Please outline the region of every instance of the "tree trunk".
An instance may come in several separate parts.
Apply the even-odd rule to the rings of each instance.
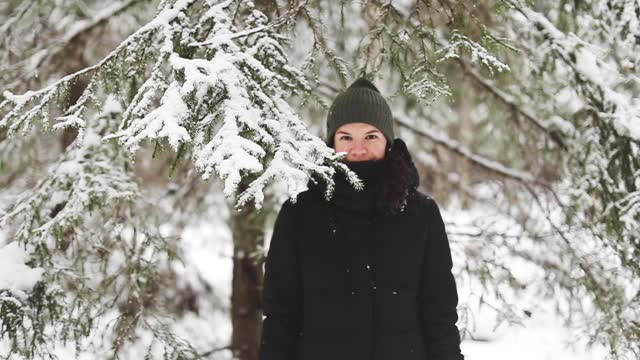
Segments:
[[[233,276],[232,283],[231,308],[232,331],[231,348],[235,358],[242,360],[257,360],[262,320],[261,293],[263,277],[263,271],[258,257],[254,256],[264,243],[265,215],[267,211],[258,211],[249,203],[240,212],[232,207],[230,218],[234,244]]]

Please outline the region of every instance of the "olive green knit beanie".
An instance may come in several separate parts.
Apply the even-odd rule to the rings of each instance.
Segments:
[[[348,123],[361,122],[369,124],[379,129],[385,136],[388,144],[392,143],[394,139],[392,114],[389,106],[384,98],[376,87],[369,81],[363,78],[359,78],[349,86],[349,88],[337,96],[330,107],[327,119],[327,145],[333,146],[335,132],[343,125]]]

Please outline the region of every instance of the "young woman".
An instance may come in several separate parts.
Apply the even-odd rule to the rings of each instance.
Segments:
[[[394,138],[390,108],[375,86],[365,79],[359,79],[333,101],[327,120],[327,143],[337,151],[349,153],[343,161],[364,181],[365,189],[358,191],[350,185],[343,174],[336,174],[333,196],[330,200],[324,198],[325,183],[309,181],[309,189],[298,196],[295,202],[289,200],[284,203],[277,218],[266,261],[263,294],[264,316],[259,360],[426,360],[461,360],[460,338],[456,323],[457,294],[448,239],[438,207],[434,200],[418,191],[418,174],[404,141]]]

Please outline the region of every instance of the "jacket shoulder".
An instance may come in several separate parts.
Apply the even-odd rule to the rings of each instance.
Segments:
[[[422,192],[418,190],[416,190],[413,194],[412,199],[413,197],[413,200],[417,206],[421,211],[425,211],[430,207],[436,205],[437,207],[436,201],[428,194]]]
[[[418,190],[416,190],[413,195],[414,195],[414,198],[418,200],[417,201],[423,202],[434,201],[432,197],[429,195],[425,193]]]

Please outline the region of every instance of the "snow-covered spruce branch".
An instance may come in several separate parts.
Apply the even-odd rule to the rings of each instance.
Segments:
[[[195,42],[188,45],[193,47],[203,47],[216,48],[222,42],[227,42],[234,39],[248,36],[262,32],[267,32],[275,30],[282,26],[295,21],[295,20],[301,13],[308,3],[308,0],[304,0],[299,2],[296,6],[274,20],[270,21],[268,24],[264,24],[248,29],[237,31],[232,35],[226,35],[219,39],[214,37],[202,42]]]
[[[474,164],[497,175],[523,183],[535,183],[545,185],[537,178],[533,175],[526,172],[509,168],[495,161],[477,155],[454,140],[448,138],[442,134],[438,134],[431,130],[417,128],[411,124],[406,120],[396,117],[395,121],[399,125],[411,131],[417,135],[428,138],[430,141],[443,146],[450,151],[465,158]]]
[[[640,173],[640,99],[634,89],[634,78],[623,75],[624,69],[614,68],[617,63],[610,60],[618,51],[629,56],[630,62],[640,62],[637,45],[630,45],[621,38],[629,35],[615,31],[603,35],[580,26],[591,26],[595,19],[576,22],[577,32],[589,37],[585,40],[572,33],[565,34],[556,27],[544,15],[513,2],[516,10],[514,18],[530,27],[530,32],[540,48],[544,49],[540,61],[553,61],[563,68],[556,71],[561,74],[573,74],[574,86],[586,105],[576,116],[576,133],[571,144],[568,166],[573,184],[571,191],[574,207],[592,215],[580,220],[583,225],[593,230],[595,236],[618,252],[622,265],[639,275],[640,269],[637,262],[629,261],[639,251],[638,240],[640,236],[637,225],[640,218],[640,179],[634,175]],[[621,21],[629,24],[629,31],[640,35],[640,29],[637,18],[625,16],[625,12],[611,11],[607,13],[601,10],[610,6],[616,9],[631,9],[640,10],[640,5],[633,2],[623,3],[616,1],[606,4],[602,1],[595,1],[592,5],[600,16],[609,15],[597,20],[601,28],[618,27]],[[599,56],[593,51],[603,44],[612,48],[610,55],[603,54]],[[582,16],[590,17],[591,13]]]
[[[502,103],[509,108],[514,110],[537,128],[547,134],[547,136],[561,148],[566,150],[566,146],[563,139],[559,133],[551,129],[548,123],[546,123],[539,119],[528,109],[527,109],[516,101],[515,97],[507,93],[501,89],[490,80],[486,79],[477,71],[470,66],[465,60],[458,58],[458,63],[461,65],[462,69],[481,85],[491,94]]]
[[[25,305],[24,302],[28,299],[29,294],[37,283],[41,281],[44,270],[41,268],[32,268],[26,265],[29,261],[29,255],[18,243],[14,242],[6,245],[0,246],[0,263],[4,264],[0,272],[0,319],[11,321],[5,311],[7,311],[6,307],[13,305],[19,308]],[[0,329],[0,333],[4,333],[5,327],[9,328],[18,323],[5,325],[3,320],[3,325]],[[9,302],[14,304],[8,304]]]
[[[42,113],[47,116],[46,109],[53,97],[60,95],[72,83],[81,77],[96,72],[106,71],[108,65],[112,65],[117,60],[122,60],[121,55],[135,55],[136,50],[148,45],[145,41],[150,41],[153,35],[169,26],[172,21],[179,15],[184,13],[189,5],[196,0],[177,0],[173,6],[160,9],[156,17],[135,32],[126,39],[104,58],[96,64],[63,77],[44,88],[36,91],[29,91],[20,95],[15,95],[8,91],[4,91],[3,95],[6,99],[0,103],[0,111],[7,107],[12,109],[0,119],[0,127],[8,127],[11,132],[15,131],[25,121],[30,122],[35,114]],[[39,102],[25,114],[21,114],[30,102]],[[28,127],[32,124],[26,123],[24,127]]]
[[[57,341],[73,341],[79,348],[89,334],[96,335],[117,353],[138,328],[148,329],[163,344],[166,352],[178,355],[193,353],[193,349],[168,331],[162,330],[166,327],[159,304],[168,301],[156,286],[168,270],[158,264],[163,264],[176,257],[175,246],[158,233],[158,223],[150,209],[157,206],[146,200],[126,165],[127,159],[115,144],[101,141],[100,137],[114,124],[111,119],[121,112],[121,106],[112,96],[105,101],[103,112],[88,121],[84,138],[77,137],[59,161],[51,166],[42,180],[13,200],[8,209],[0,218],[0,228],[7,229],[17,226],[12,233],[13,243],[25,245],[31,254],[30,262],[44,269],[43,283],[30,294],[28,302],[13,303],[14,307],[0,309],[0,316],[3,323],[10,320],[11,330],[6,335],[11,342],[11,351],[29,358],[43,358],[50,355]],[[115,317],[116,320],[104,324],[104,320]],[[88,323],[78,319],[97,319]],[[7,304],[0,301],[0,308]]]
[[[448,85],[445,81],[445,77],[436,71],[430,61],[426,59],[422,59],[417,61],[406,81],[403,86],[403,91],[414,96],[429,105],[441,96],[451,96],[452,93]]]
[[[390,2],[383,3],[376,1],[371,1],[364,7],[371,13],[369,23],[370,27],[366,35],[361,41],[359,45],[360,53],[365,60],[361,67],[363,72],[375,74],[380,70],[380,66],[385,62],[384,58],[388,56],[381,50],[394,51],[388,47],[394,44],[393,38],[398,34],[405,34],[405,31],[397,31],[397,28],[402,26],[404,22],[404,15]]]
[[[213,99],[217,102],[210,110],[202,114],[199,126],[208,127],[222,118],[222,124],[213,137],[207,140],[201,132],[193,140],[193,159],[196,166],[207,179],[215,170],[225,181],[225,194],[230,197],[237,189],[243,177],[242,173],[260,174],[239,197],[239,206],[252,198],[259,207],[263,199],[262,190],[267,182],[278,176],[286,180],[291,197],[302,191],[309,172],[319,174],[327,180],[330,168],[322,164],[323,158],[333,160],[332,153],[328,149],[321,153],[316,149],[322,149],[320,140],[307,133],[304,126],[284,99],[285,89],[300,86],[306,88],[302,75],[286,64],[285,52],[272,34],[249,30],[242,32],[248,37],[236,42],[239,38],[230,18],[224,11],[232,2],[227,1],[210,8],[204,15],[198,26],[210,20],[214,21],[214,32],[207,40],[191,43],[208,51],[214,47],[213,57],[201,59],[186,59],[173,52],[168,59],[171,67],[184,78],[182,83],[173,81],[163,95],[160,107],[141,118],[133,120],[129,127],[107,138],[120,138],[126,146],[135,150],[143,139],[156,137],[159,129],[161,134],[169,137],[169,143],[176,149],[179,143],[192,141],[191,136],[183,124],[187,117],[189,105],[184,98],[193,95],[192,101],[197,107]],[[266,17],[254,9],[253,18],[248,19],[250,29],[268,29]],[[273,148],[273,157],[265,170],[263,160],[267,155],[265,149]],[[246,131],[253,133],[252,138],[248,138],[241,133]],[[275,63],[268,69],[264,64],[267,60]]]
[[[82,118],[91,104],[99,106],[100,91],[108,91],[109,74],[124,71],[142,80],[131,101],[127,101],[123,88],[114,90],[126,107],[119,131],[103,136],[103,141],[114,139],[134,153],[145,140],[166,140],[180,155],[185,146],[191,150],[191,160],[206,180],[215,172],[225,181],[225,195],[230,196],[236,192],[241,181],[253,178],[239,198],[238,206],[254,199],[256,207],[260,207],[263,199],[262,191],[269,181],[284,178],[292,198],[303,189],[311,173],[329,182],[339,157],[319,139],[310,134],[295,112],[285,100],[288,96],[310,91],[303,74],[288,63],[287,53],[282,44],[287,39],[275,31],[306,10],[302,2],[273,23],[248,0],[228,0],[216,4],[203,0],[177,0],[171,7],[162,8],[154,19],[130,36],[98,64],[62,78],[44,89],[17,96],[5,91],[6,100],[0,106],[11,109],[0,121],[12,133],[21,127],[27,129],[32,121],[41,117],[46,122],[48,106],[80,76],[91,76],[90,84],[76,103],[65,109],[56,127],[77,127],[81,132],[86,123]],[[147,61],[136,59],[141,54],[155,53],[151,74],[146,74]],[[229,13],[235,5],[242,6],[246,15],[232,19]],[[240,32],[233,20],[243,22]]]
[[[314,17],[306,7],[301,12],[301,16],[307,23],[313,34],[314,38],[313,50],[323,52],[330,64],[334,69],[343,87],[347,85],[347,68],[345,60],[338,55],[328,44],[322,22]]]
[[[49,116],[48,107],[55,105],[55,101],[65,97],[65,94],[73,83],[83,76],[98,76],[91,73],[105,71],[107,66],[119,59],[123,52],[127,51],[129,46],[141,46],[140,42],[150,33],[153,33],[176,17],[189,3],[185,1],[179,1],[174,7],[165,9],[159,13],[157,17],[130,36],[114,50],[98,63],[94,65],[65,76],[42,89],[34,91],[29,91],[18,96],[6,90],[2,95],[6,98],[0,104],[0,111],[10,109],[0,120],[0,128],[7,127],[10,135],[16,132],[22,127],[25,133],[29,131],[32,121],[40,119],[47,125]]]
[[[585,95],[595,110],[600,114],[596,118],[607,123],[621,136],[626,137],[640,144],[640,100],[626,95],[612,88],[597,74],[591,73],[592,67],[607,68],[605,64],[586,48],[592,45],[573,34],[567,35],[552,24],[544,15],[525,6],[521,6],[515,1],[509,1],[515,9],[525,17],[544,37],[544,41],[549,42],[551,51],[571,69],[577,77],[578,87]]]
[[[402,83],[400,92],[415,96],[428,106],[440,96],[450,96],[451,92],[444,75],[437,70],[434,57],[435,50],[431,49],[431,41],[432,31],[424,26],[424,21],[420,16],[421,12],[416,10],[406,13],[398,7],[389,2],[372,1],[365,5],[369,16],[369,29],[358,44],[359,64],[360,74],[377,74],[382,71],[390,71],[399,73]]]
[[[562,244],[571,261],[583,273],[576,280],[576,286],[585,290],[593,300],[597,310],[583,313],[589,320],[582,325],[592,328],[591,341],[610,342],[611,355],[616,359],[626,359],[629,354],[639,355],[638,340],[640,336],[637,331],[637,320],[640,315],[638,304],[638,292],[640,284],[634,274],[636,270],[631,267],[620,262],[618,250],[615,246],[610,246],[601,240],[598,234],[588,227],[584,226],[583,236],[572,234],[562,230],[546,209],[541,198],[533,189],[527,188],[535,203],[542,210],[547,222],[556,233]],[[579,244],[573,240],[577,237],[582,240]],[[591,256],[587,253],[591,250]]]
[[[469,51],[471,56],[470,61],[474,63],[478,62],[486,68],[493,75],[494,71],[500,72],[505,71],[510,71],[510,67],[492,55],[482,46],[458,31],[455,30],[448,41],[447,41],[445,46],[437,50],[436,54],[441,55],[436,63],[452,59],[460,59],[462,51]]]
[[[640,35],[637,16],[627,15],[640,10],[640,4],[633,2],[595,0],[578,9],[578,17],[566,33],[558,29],[548,17],[512,1],[514,8],[512,18],[522,33],[515,35],[524,40],[530,55],[525,58],[532,68],[544,69],[544,73],[538,74],[541,87],[570,88],[578,99],[578,109],[571,110],[575,130],[571,139],[567,138],[567,184],[562,184],[561,190],[569,197],[564,216],[565,221],[585,229],[588,236],[581,237],[591,239],[617,256],[612,263],[616,271],[607,273],[611,277],[593,282],[592,277],[600,275],[599,268],[584,277],[583,284],[595,298],[594,314],[598,319],[585,325],[586,331],[592,339],[608,346],[614,358],[623,359],[627,356],[637,358],[640,353],[638,327],[630,319],[637,319],[639,285],[635,280],[640,276],[640,264],[635,260],[640,249],[638,225],[640,221],[640,143],[640,110],[636,77],[628,71],[640,62],[638,43],[626,41],[630,34]],[[574,239],[566,235],[567,242]]]
[[[81,139],[77,139],[77,145],[63,156],[63,158],[49,168],[48,175],[39,181],[32,190],[26,191],[14,201],[0,219],[0,227],[7,228],[9,224],[14,222],[20,224],[14,235],[18,241],[25,243],[50,242],[49,235],[58,228],[70,226],[80,221],[86,214],[86,210],[104,203],[115,203],[121,200],[127,201],[139,198],[140,193],[135,181],[118,166],[114,165],[113,159],[116,154],[100,141],[100,134],[107,126],[108,120],[99,114],[90,122],[87,135]],[[112,99],[108,99],[106,108],[115,108],[119,105]],[[34,211],[48,213],[47,217],[34,213]],[[55,243],[49,245],[55,248]]]
[[[473,64],[478,63],[484,67],[492,74],[496,72],[510,71],[509,66],[490,54],[488,50],[459,31],[455,29],[447,40],[442,32],[436,31],[430,35],[439,48],[433,50],[432,60],[423,49],[416,54],[417,60],[403,87],[405,92],[416,96],[420,99],[427,100],[427,104],[431,103],[441,95],[451,96],[451,92],[442,75],[434,69],[438,64],[453,59],[459,62],[465,61],[466,53],[470,53],[469,61]],[[410,22],[412,31],[419,34],[424,31],[421,24]],[[420,49],[431,45],[423,44]]]

